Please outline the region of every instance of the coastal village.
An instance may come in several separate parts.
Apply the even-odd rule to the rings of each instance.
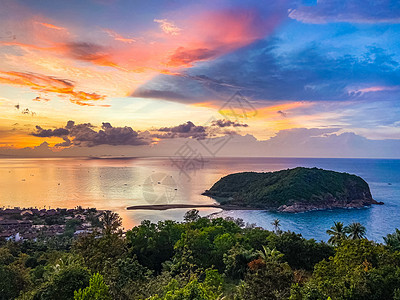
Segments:
[[[103,212],[94,208],[83,208],[79,206],[73,209],[63,209],[59,208],[55,209],[21,208],[17,207],[11,208],[0,208],[0,239],[16,241],[29,240],[36,240],[41,237],[49,237],[63,235],[70,236],[75,236],[84,233],[88,233],[92,232],[101,226],[99,218]]]

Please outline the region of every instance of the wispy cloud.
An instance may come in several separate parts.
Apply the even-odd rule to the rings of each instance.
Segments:
[[[104,100],[106,96],[95,93],[89,93],[77,90],[75,85],[72,81],[39,74],[19,72],[14,72],[12,71],[8,72],[0,71],[0,83],[10,85],[30,88],[41,93],[52,93],[61,96],[69,96],[69,101],[82,106],[94,106],[93,101]]]
[[[396,86],[372,86],[360,88],[353,88],[349,89],[349,92],[350,94],[355,93],[362,93],[360,94],[375,92],[397,91],[400,90],[400,86],[398,85]]]
[[[154,19],[154,22],[158,23],[163,32],[169,35],[175,36],[180,34],[182,30],[182,29],[176,26],[172,21],[168,21],[167,19]]]
[[[351,0],[318,0],[316,5],[308,6],[301,6],[290,11],[289,16],[291,18],[302,22],[318,24],[332,22],[374,23],[400,23],[400,1],[387,1],[389,0],[379,1]]]
[[[38,24],[50,29],[59,30],[63,30],[67,31],[67,28],[62,27],[54,25],[49,23],[41,22],[36,22],[36,24]]]
[[[129,38],[125,37],[110,29],[104,29],[102,30],[115,40],[118,41],[129,44],[135,42],[135,39],[131,38]]]

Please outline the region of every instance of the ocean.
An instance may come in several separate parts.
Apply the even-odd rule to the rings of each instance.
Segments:
[[[201,194],[221,177],[234,172],[253,171],[262,172],[280,170],[299,166],[320,168],[355,174],[368,181],[374,199],[386,203],[381,206],[375,205],[370,208],[356,209],[340,209],[292,214],[261,211],[222,211],[218,209],[199,209],[202,216],[215,213],[219,216],[241,218],[245,221],[272,230],[271,220],[280,219],[281,229],[300,233],[305,237],[325,241],[329,238],[325,231],[337,220],[347,224],[360,221],[366,228],[368,238],[382,243],[382,237],[400,227],[400,160],[378,159],[263,158],[214,158],[201,161],[172,161],[167,158],[90,158],[14,159],[2,158],[0,162],[0,206],[6,207],[71,208],[78,206],[112,210],[118,212],[123,219],[124,228],[129,229],[146,219],[156,222],[160,220],[171,219],[181,221],[186,209],[177,209],[164,211],[126,210],[127,206],[150,204],[180,203],[189,204],[212,204],[214,200]]]

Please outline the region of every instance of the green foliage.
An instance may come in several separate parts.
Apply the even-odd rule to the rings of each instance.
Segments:
[[[330,296],[333,299],[392,299],[396,289],[400,287],[400,259],[399,255],[390,252],[381,245],[377,245],[365,239],[343,241],[336,250],[336,254],[327,261],[322,261],[317,264],[311,279],[304,288],[304,299],[313,299],[312,295],[322,296],[326,298]]]
[[[290,294],[290,290],[293,279],[293,272],[289,265],[280,261],[281,256],[278,251],[265,248],[265,252],[262,254],[263,258],[260,258],[249,263],[249,269],[245,277],[244,284],[238,288],[238,293],[239,299],[253,300],[264,299],[286,299]]]
[[[51,277],[51,279],[42,286],[40,288],[33,299],[49,300],[54,299],[65,300],[69,299],[73,299],[74,295],[74,291],[84,288],[89,284],[90,273],[87,269],[82,267],[76,266],[69,266],[57,272]]]
[[[140,226],[135,227],[126,234],[129,247],[130,247],[130,252],[137,257],[140,263],[144,266],[157,271],[158,273],[161,269],[162,263],[172,258],[174,254],[174,248],[175,244],[181,237],[181,235],[184,231],[184,225],[170,220],[163,222],[159,222],[155,224],[148,221],[143,221]]]
[[[172,280],[167,287],[165,296],[162,297],[156,296],[151,297],[147,300],[214,300],[218,298],[218,294],[215,291],[216,286],[210,286],[205,282],[201,283],[196,279],[192,279],[188,284],[181,288],[176,280]]]
[[[385,238],[387,246],[371,242],[364,238],[365,230],[360,224],[345,226],[338,222],[327,232],[333,237],[330,241],[332,245],[303,238],[300,234],[278,231],[279,225],[274,232],[252,227],[244,228],[243,220],[217,218],[211,219],[198,217],[195,211],[185,222],[164,221],[154,224],[146,220],[123,235],[118,226],[118,219],[109,214],[107,223],[103,218],[104,231],[71,238],[66,236],[41,240],[37,242],[27,241],[20,243],[9,242],[0,246],[0,300],[7,299],[31,300],[48,299],[105,299],[127,300],[148,299],[156,300],[165,299],[224,299],[228,300],[261,299],[284,299],[299,300],[308,299],[357,300],[400,299],[400,252],[396,251],[400,234],[399,230]]]
[[[74,300],[111,300],[111,296],[110,295],[108,286],[104,283],[103,276],[98,273],[97,273],[93,275],[92,276],[89,281],[89,286],[83,289],[79,289],[79,291],[75,291],[74,294]]]
[[[13,265],[0,265],[0,300],[7,299],[15,299],[20,293],[22,291],[26,289],[28,285],[28,279],[26,278],[26,274],[23,269],[22,269],[17,266]]]
[[[237,244],[232,248],[225,254],[224,253],[223,261],[225,265],[225,274],[229,277],[235,279],[239,279],[243,278],[247,270],[247,264],[258,256],[258,253],[251,249],[250,250],[246,249],[240,244]]]
[[[312,239],[308,240],[304,238],[299,234],[291,232],[285,232],[279,235],[270,235],[268,238],[268,246],[273,249],[274,248],[284,254],[284,260],[289,263],[290,266],[295,269],[299,269],[312,270],[315,264],[324,259],[326,259],[334,253],[332,247],[323,242],[319,243]]]
[[[314,168],[308,168],[299,167],[275,172],[260,173],[250,172],[231,174],[222,178],[212,186],[212,188],[203,194],[213,197],[223,204],[229,204],[243,206],[266,208],[276,208],[282,205],[289,205],[297,202],[302,203],[315,204],[322,203],[334,197],[339,200],[358,200],[366,198],[372,199],[368,184],[361,178],[355,175],[351,175],[346,173],[341,173]]]
[[[109,285],[111,294],[114,299],[128,299],[133,294],[141,293],[141,287],[144,283],[150,279],[153,272],[143,266],[138,262],[136,258],[125,257],[127,258],[119,258],[115,263],[109,262],[107,263],[104,269],[105,278]]]
[[[126,242],[120,234],[107,234],[99,237],[96,233],[85,235],[81,235],[75,242],[73,246],[74,252],[84,258],[84,264],[94,272],[99,272],[103,270],[105,265],[109,262],[113,262],[123,257],[126,253]]]

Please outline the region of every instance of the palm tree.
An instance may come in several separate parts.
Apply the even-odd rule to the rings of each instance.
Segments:
[[[364,239],[366,234],[366,229],[364,226],[357,222],[355,222],[345,227],[344,231],[347,233],[348,233],[348,238],[352,240],[360,239]]]
[[[280,220],[278,219],[274,219],[272,223],[271,221],[271,226],[272,224],[274,228],[274,232],[278,234],[282,233],[281,232],[280,227],[281,226],[280,224]]]
[[[263,251],[257,251],[257,252],[262,260],[264,260],[264,262],[273,261],[278,261],[285,255],[283,254],[277,250],[275,248],[271,250],[270,248],[263,245]]]
[[[345,230],[344,224],[341,222],[334,222],[334,226],[333,226],[325,232],[331,236],[327,242],[333,245],[337,245],[343,240],[347,238],[346,234],[344,228]]]
[[[400,230],[396,228],[396,229],[395,233],[391,234],[389,234],[385,237],[383,237],[384,240],[387,246],[391,247],[394,251],[400,251]]]

